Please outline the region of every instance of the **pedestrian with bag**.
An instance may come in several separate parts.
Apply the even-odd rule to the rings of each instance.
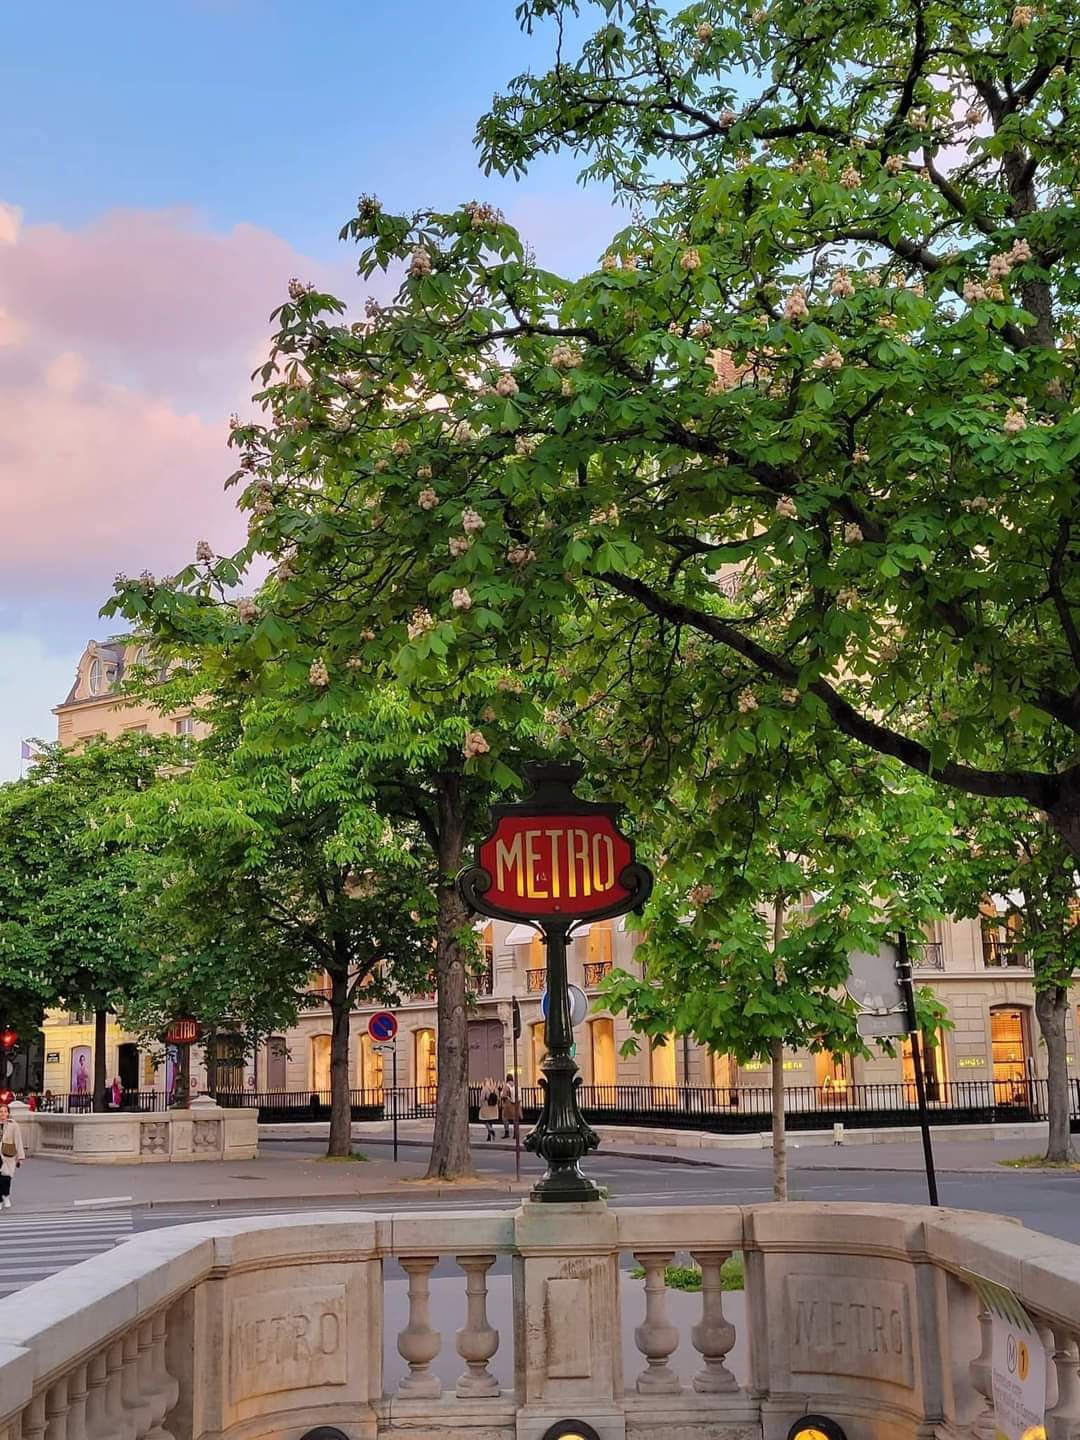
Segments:
[[[480,1093],[479,1118],[486,1126],[486,1139],[489,1143],[495,1139],[494,1124],[500,1117],[500,1098],[499,1087],[493,1077],[487,1077],[481,1082]]]
[[[20,1128],[17,1122],[11,1118],[9,1106],[5,1103],[0,1103],[0,1205],[5,1209],[11,1208],[10,1193],[14,1174],[25,1158],[25,1152]]]
[[[500,1088],[500,1105],[503,1128],[503,1138],[509,1138],[511,1126],[515,1125],[520,1119],[520,1106],[517,1085],[513,1075],[508,1073],[505,1080]]]

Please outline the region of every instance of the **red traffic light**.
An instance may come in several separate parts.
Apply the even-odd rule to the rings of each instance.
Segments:
[[[0,1091],[0,1104],[9,1105],[15,1098],[13,1090],[5,1089]]]
[[[18,1038],[17,1033],[8,1026],[0,1034],[0,1047],[6,1050],[10,1050],[16,1045]]]

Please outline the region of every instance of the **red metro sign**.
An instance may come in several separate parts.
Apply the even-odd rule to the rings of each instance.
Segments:
[[[635,861],[633,846],[615,825],[617,806],[582,801],[573,794],[572,786],[581,773],[580,766],[546,765],[526,767],[534,791],[521,804],[492,806],[493,832],[477,847],[476,864],[459,877],[460,892],[473,909],[498,918],[567,920],[616,915],[641,906],[651,890],[652,875]]]

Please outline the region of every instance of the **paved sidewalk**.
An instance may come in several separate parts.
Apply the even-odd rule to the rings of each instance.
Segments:
[[[12,1191],[15,1208],[24,1214],[93,1209],[113,1205],[161,1207],[182,1204],[243,1202],[249,1204],[295,1203],[320,1197],[340,1199],[394,1195],[407,1208],[411,1197],[489,1196],[525,1193],[529,1187],[494,1171],[484,1171],[480,1156],[475,1179],[456,1182],[425,1182],[426,1156],[414,1150],[397,1164],[379,1159],[367,1161],[329,1161],[309,1154],[276,1153],[245,1161],[211,1161],[180,1164],[78,1164],[32,1155],[18,1171]]]

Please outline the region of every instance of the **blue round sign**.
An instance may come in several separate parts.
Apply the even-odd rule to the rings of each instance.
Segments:
[[[369,1019],[368,1032],[371,1038],[378,1042],[388,1042],[395,1038],[398,1028],[398,1023],[395,1016],[389,1012],[378,1012]]]
[[[588,1001],[585,992],[578,986],[574,984],[568,984],[568,990],[570,999],[571,1019],[571,1025],[575,1028],[580,1025],[585,1018],[588,1008]],[[541,1012],[544,1019],[548,1018],[549,1004],[549,993],[546,989],[542,994],[541,1007]]]

